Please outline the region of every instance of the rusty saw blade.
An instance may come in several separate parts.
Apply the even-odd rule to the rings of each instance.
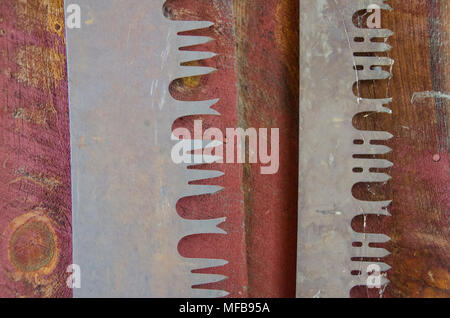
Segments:
[[[381,260],[389,254],[386,249],[373,247],[371,243],[383,243],[389,241],[389,236],[377,233],[358,233],[353,230],[351,224],[353,218],[360,215],[389,215],[386,208],[391,201],[361,201],[352,196],[352,187],[358,182],[386,182],[391,178],[385,173],[373,172],[372,168],[387,168],[393,165],[390,161],[359,155],[376,155],[388,153],[392,149],[372,142],[393,138],[389,132],[357,130],[351,122],[356,114],[366,112],[391,112],[387,106],[392,99],[361,99],[353,93],[353,85],[360,80],[379,80],[388,78],[392,75],[379,66],[393,66],[393,59],[375,56],[380,52],[388,51],[391,47],[384,42],[370,40],[377,38],[387,39],[393,33],[385,29],[358,28],[351,20],[357,12],[371,8],[390,9],[382,0],[300,0],[300,160],[299,221],[298,248],[297,297],[348,297],[353,286],[368,285],[374,271],[379,272],[378,282],[381,287],[389,281],[383,275],[390,267]]]
[[[74,290],[74,297],[219,297],[228,295],[226,291],[191,288],[193,286],[222,281],[225,276],[209,274],[192,274],[193,270],[226,265],[226,260],[184,258],[178,252],[179,241],[185,236],[204,233],[226,234],[218,226],[226,219],[198,220],[187,220],[177,215],[176,202],[183,197],[214,193],[223,189],[217,186],[189,185],[190,181],[212,178],[222,175],[217,171],[188,170],[188,164],[175,164],[170,157],[173,144],[172,125],[178,117],[200,114],[219,115],[211,107],[217,100],[186,102],[176,100],[169,94],[169,84],[175,79],[206,74],[215,70],[207,67],[180,66],[184,62],[214,57],[212,52],[182,51],[178,49],[211,41],[209,37],[177,35],[181,32],[209,27],[212,22],[172,21],[163,16],[163,0],[79,0],[65,1],[66,9],[72,4],[79,5],[83,22],[80,28],[67,29],[67,38],[72,162],[73,231],[74,263],[81,267],[81,288]],[[192,149],[204,146],[192,141]]]

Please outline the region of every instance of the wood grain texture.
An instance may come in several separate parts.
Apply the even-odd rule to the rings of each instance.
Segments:
[[[247,247],[246,255],[250,297],[295,297],[297,223],[298,171],[298,92],[299,78],[298,39],[299,13],[298,1],[283,0],[279,1],[270,0],[266,1],[234,0],[237,66],[239,77],[238,89],[239,93],[238,105],[240,125],[246,128],[279,128],[280,142],[279,151],[280,167],[278,173],[271,175],[261,175],[260,165],[244,164],[244,177],[242,181],[245,197],[245,228]]]
[[[0,223],[0,297],[71,297],[73,291],[66,287],[66,267],[72,263],[69,129],[64,32],[63,0],[2,0],[0,4]]]

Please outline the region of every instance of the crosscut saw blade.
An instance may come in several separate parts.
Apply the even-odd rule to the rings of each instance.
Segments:
[[[374,155],[388,153],[391,149],[383,145],[373,144],[374,140],[387,140],[393,137],[390,133],[379,131],[363,131],[355,128],[351,122],[356,114],[364,112],[391,112],[387,106],[392,99],[365,99],[357,97],[353,92],[354,83],[363,80],[379,80],[388,78],[392,75],[378,66],[393,66],[393,59],[356,53],[374,53],[388,51],[391,47],[384,42],[372,42],[374,38],[388,38],[393,33],[385,29],[365,29],[355,26],[352,19],[357,12],[368,9],[370,5],[377,5],[382,9],[391,9],[381,0],[300,0],[300,7],[300,162],[299,219],[297,284],[297,297],[348,297],[353,286],[368,285],[369,272],[376,271],[383,274],[390,267],[380,260],[389,254],[385,249],[372,247],[371,243],[383,243],[389,241],[389,236],[375,233],[356,233],[351,226],[352,219],[360,215],[389,215],[386,208],[391,201],[362,201],[352,197],[352,187],[358,182],[387,182],[390,178],[386,173],[374,173],[371,168],[387,168],[393,165],[388,160],[359,158],[353,155]],[[388,281],[383,275],[379,275],[379,286],[384,286]],[[359,173],[353,172],[353,168],[359,168]],[[365,261],[375,259],[380,261]]]
[[[212,26],[211,22],[194,22],[172,21],[163,16],[163,0],[77,0],[84,22],[80,29],[67,29],[67,38],[72,161],[73,231],[74,261],[81,268],[81,288],[74,290],[74,297],[220,297],[228,295],[225,291],[191,288],[193,286],[222,281],[225,276],[208,274],[192,274],[193,270],[226,265],[226,260],[183,258],[178,251],[179,240],[189,235],[205,233],[226,234],[218,226],[226,219],[200,220],[187,220],[180,217],[176,210],[177,201],[182,197],[213,193],[222,190],[219,186],[189,185],[190,181],[221,176],[219,171],[188,170],[188,164],[176,165],[171,159],[171,151],[174,144],[172,126],[176,119],[183,116],[201,114],[219,115],[211,107],[217,100],[190,102],[177,101],[169,94],[169,84],[175,79],[206,74],[215,70],[207,67],[181,66],[181,63],[215,56],[210,52],[179,51],[180,48],[209,42],[211,38],[198,36],[179,36],[180,32]],[[191,142],[192,149],[199,147],[198,142]],[[66,8],[73,2],[65,1]],[[215,158],[205,158],[210,162]]]

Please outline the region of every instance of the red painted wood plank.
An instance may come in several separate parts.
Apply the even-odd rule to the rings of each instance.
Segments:
[[[72,291],[66,285],[66,267],[72,263],[69,129],[64,34],[64,18],[62,0],[36,0],[20,1],[6,0],[0,2],[0,183],[0,297],[71,297]]]

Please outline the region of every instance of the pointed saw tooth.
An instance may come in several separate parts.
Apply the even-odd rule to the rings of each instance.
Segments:
[[[202,51],[179,51],[179,63],[185,63],[193,61],[197,61],[212,58],[218,55],[212,52]]]
[[[195,270],[199,270],[211,268],[221,267],[227,265],[229,262],[225,260],[221,259],[204,259],[199,258],[195,259],[189,259],[189,262],[192,264],[191,271]]]
[[[178,48],[184,48],[199,45],[205,44],[210,42],[214,40],[213,38],[204,36],[178,36],[178,41],[179,43]]]
[[[223,275],[215,274],[208,274],[196,273],[191,275],[190,282],[191,286],[195,286],[207,284],[215,283],[228,279],[228,277]]]
[[[210,164],[218,162],[218,163],[222,163],[223,157],[219,156],[207,155],[205,155],[196,154],[191,156],[192,161],[191,163],[195,165],[204,164]]]
[[[175,109],[173,117],[176,119],[180,117],[186,116],[201,115],[220,115],[219,112],[210,107],[214,105],[220,100],[218,99],[210,99],[212,100],[196,101],[192,102],[180,101],[175,102]]]
[[[392,151],[393,150],[389,147],[384,145],[375,145],[369,144],[371,145],[355,145],[354,155],[375,155],[380,154],[378,155],[386,154]]]
[[[369,274],[367,273],[362,273],[361,275],[353,276],[353,281],[351,285],[352,286],[366,286],[369,278]],[[382,287],[389,283],[390,281],[383,275],[382,274],[379,278],[380,287]]]
[[[208,28],[214,25],[214,23],[209,21],[172,21],[175,29],[177,33],[201,29]]]
[[[393,65],[394,61],[393,59],[387,57],[371,56],[356,56],[358,57],[354,57],[355,65],[363,65],[365,68],[369,68],[373,66],[389,66]]]
[[[367,53],[386,52],[391,50],[392,48],[389,44],[381,42],[353,42],[352,45],[352,49],[354,52],[361,53]]]
[[[353,163],[354,167],[360,167],[366,170],[373,168],[381,169],[385,168],[389,168],[393,166],[393,164],[391,161],[383,159],[371,159],[359,158],[357,159],[353,159]]]
[[[208,220],[198,220],[192,221],[195,231],[200,232],[206,234],[227,234],[227,232],[220,228],[219,229],[219,225],[224,224],[222,223],[226,222],[226,217],[222,217],[224,218],[220,218]]]
[[[359,139],[363,140],[364,141],[364,145],[360,145],[363,146],[369,144],[370,141],[375,141],[373,140],[380,141],[384,141],[393,138],[393,135],[387,132],[381,131],[359,131]]]
[[[360,182],[386,182],[390,180],[391,178],[392,177],[385,173],[368,172],[370,171],[365,170],[364,172],[357,174],[355,174],[355,179],[357,179],[359,183]]]
[[[373,258],[382,258],[388,255],[390,255],[390,252],[383,248],[377,248],[364,246],[362,247],[352,247],[352,257]]]
[[[191,146],[190,151],[192,151],[203,150],[207,144],[208,141],[201,139],[197,139],[195,140],[191,140]]]
[[[219,99],[214,99],[210,100],[201,101],[189,102],[184,102],[183,107],[183,109],[191,115],[202,115],[202,114],[206,115],[210,114],[211,115],[220,115],[220,113],[213,109],[211,107],[219,102]]]
[[[219,219],[201,220],[183,220],[183,233],[180,234],[181,238],[192,235],[201,234],[227,234],[227,232],[220,228],[219,229],[219,225],[225,222],[227,218],[217,218]]]
[[[206,170],[192,169],[188,169],[187,172],[187,178],[189,182],[217,178],[223,176],[224,174],[223,172],[215,170]]]
[[[367,134],[370,135],[370,140],[389,140],[393,138],[393,136],[391,133],[383,131],[371,131]]]
[[[360,100],[359,98],[359,112],[379,112],[392,113],[391,109],[385,106],[386,105],[392,102],[392,99],[365,99],[361,98]]]
[[[362,215],[377,215],[390,216],[390,214],[387,209],[387,208],[391,203],[393,201],[366,201],[356,200],[352,207],[346,210],[351,210],[355,211],[355,216]]]
[[[220,162],[223,158],[220,156],[211,155],[203,154],[203,151],[216,147],[222,143],[220,141],[202,140],[180,139],[176,136],[172,134],[172,140],[177,142],[177,148],[179,151],[183,150],[183,158],[184,162],[179,164],[183,164],[186,168],[192,166],[196,165],[209,163]],[[202,154],[194,153],[192,152],[197,152],[202,149]],[[189,173],[188,171],[185,173]]]
[[[374,265],[378,266],[380,268],[380,272],[385,272],[391,269],[391,266],[383,262],[378,262],[358,261],[352,261],[350,265],[351,269],[349,270],[354,271],[356,271],[367,272],[367,268],[368,270],[369,266]]]
[[[229,295],[231,293],[222,290],[218,290],[200,289],[195,288],[191,290],[192,296],[194,298],[223,298]]]
[[[381,80],[390,78],[392,75],[391,73],[383,70],[377,69],[371,70],[373,69],[365,69],[363,70],[358,70],[358,80],[362,81],[363,80]]]
[[[391,161],[383,159],[372,159],[371,162],[372,168],[379,168],[377,169],[389,168],[393,167],[393,163]]]
[[[376,38],[386,38],[386,39],[390,37],[394,34],[392,30],[386,29],[367,29],[357,28],[356,26],[350,30],[349,31],[349,36],[353,38],[357,37],[361,37],[365,39],[365,41],[369,42],[373,39]],[[370,42],[372,43],[380,43],[378,42]],[[361,42],[357,42],[355,43],[359,43]]]
[[[223,143],[217,140],[213,140],[195,139],[185,139],[181,140],[179,139],[178,138],[179,142],[183,143],[184,149],[188,152],[215,147],[222,145]]]
[[[365,147],[365,154],[386,154],[391,152],[393,150],[389,147],[384,145],[372,145],[372,144],[370,145]]]
[[[358,241],[365,243],[385,243],[390,241],[391,240],[390,237],[384,234],[370,233],[355,233],[355,240]]]
[[[180,66],[175,76],[175,79],[190,77],[196,76],[207,75],[211,73],[216,71],[216,69],[211,67],[195,66]]]
[[[205,185],[188,185],[187,190],[183,191],[183,196],[186,197],[203,195],[210,194],[214,194],[219,192],[223,190],[224,188],[219,186]]]

